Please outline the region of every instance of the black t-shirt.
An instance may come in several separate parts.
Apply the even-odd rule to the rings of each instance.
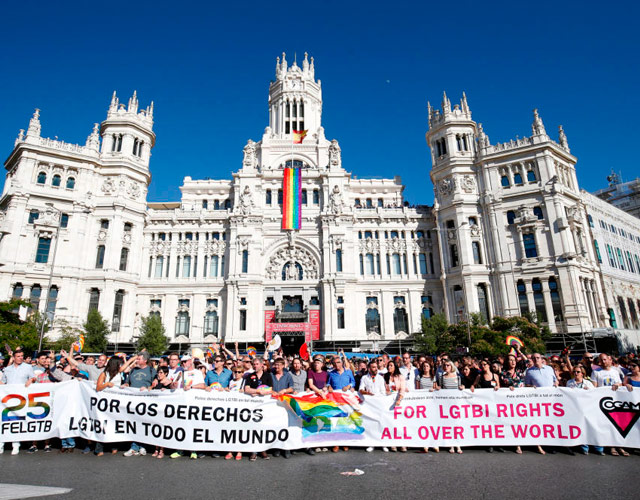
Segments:
[[[244,380],[244,385],[249,387],[256,390],[259,386],[265,385],[273,388],[273,381],[271,373],[264,370],[260,378],[255,372],[251,372],[245,375]]]

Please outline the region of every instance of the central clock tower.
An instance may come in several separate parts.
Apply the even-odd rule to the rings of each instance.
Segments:
[[[283,139],[292,138],[293,130],[308,130],[310,135],[317,133],[321,125],[322,101],[321,82],[314,79],[314,58],[309,59],[306,53],[301,68],[295,62],[289,67],[284,52],[281,60],[277,57],[276,70],[276,79],[270,84],[269,93],[269,107],[270,111],[269,124],[275,137]]]

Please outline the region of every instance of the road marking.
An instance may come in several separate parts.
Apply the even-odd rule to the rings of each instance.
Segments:
[[[72,491],[72,488],[49,487],[13,484],[0,483],[0,500],[15,500],[36,497],[40,496],[57,495],[68,493]]]

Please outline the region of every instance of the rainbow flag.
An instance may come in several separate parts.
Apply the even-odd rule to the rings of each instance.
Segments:
[[[282,230],[299,230],[301,226],[301,169],[288,167],[284,169],[283,186],[283,207]]]
[[[299,395],[287,395],[277,396],[279,400],[288,404],[291,409],[302,421],[302,432],[303,438],[311,438],[320,434],[344,434],[352,436],[363,434],[364,430],[362,415],[359,411],[359,401],[355,395],[335,392],[327,394],[324,398],[314,393]]]

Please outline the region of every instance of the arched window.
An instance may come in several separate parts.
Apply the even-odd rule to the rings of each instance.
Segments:
[[[52,186],[55,187],[59,187],[61,184],[61,176],[57,174],[53,176],[52,181]]]
[[[183,335],[188,336],[190,328],[190,317],[188,311],[181,311],[177,313],[176,322],[176,326],[175,330],[177,335]]]
[[[554,319],[557,323],[563,321],[563,313],[560,295],[558,285],[555,277],[550,277],[548,283],[549,287]]]
[[[534,170],[528,170],[527,173],[527,181],[532,183],[537,181],[537,179],[536,174]]]
[[[542,289],[542,285],[539,279],[535,278],[532,282],[532,287],[537,318],[538,318],[538,321],[546,323],[548,320]]]
[[[12,299],[17,300],[21,299],[23,292],[23,285],[20,283],[15,283],[12,295]]]
[[[47,174],[44,172],[39,172],[38,176],[37,177],[37,183],[43,185],[46,183]]]
[[[403,332],[408,333],[408,318],[407,313],[405,309],[400,307],[395,308],[393,317],[394,323],[394,332],[396,333]]]
[[[41,286],[38,284],[34,284],[31,288],[31,292],[29,302],[30,300],[30,305],[29,309],[28,314],[30,314],[32,310],[38,311],[39,307],[42,290]]]
[[[307,205],[307,191],[306,189],[302,189],[301,192],[301,204]]]
[[[508,210],[506,216],[507,214],[507,222],[509,225],[514,224],[515,218],[516,218],[515,213],[514,211],[510,210]]]
[[[206,335],[211,335],[218,336],[218,313],[215,311],[207,311],[205,315],[204,322],[203,333]]]
[[[66,188],[69,189],[74,189],[75,187],[75,178],[73,177],[69,177],[67,180],[66,184]]]
[[[501,183],[502,187],[507,188],[511,187],[510,186],[510,182],[508,176],[504,175],[502,176],[501,177]]]
[[[377,297],[367,297],[367,311],[365,317],[366,331],[371,332],[380,333],[380,316],[379,312],[377,308],[378,304],[378,300]]]
[[[98,310],[100,295],[100,290],[96,288],[92,288],[90,292],[89,309],[89,311],[94,310]]]
[[[367,239],[367,238],[371,239],[373,235],[372,231],[365,231],[364,234],[364,238]]]
[[[523,185],[523,182],[522,175],[518,172],[514,174],[514,184],[517,185]]]
[[[270,206],[272,203],[272,193],[271,189],[267,189],[266,191],[265,198],[265,203]]]
[[[320,203],[320,193],[318,189],[314,189],[313,192],[313,204],[315,205],[319,205]]]

